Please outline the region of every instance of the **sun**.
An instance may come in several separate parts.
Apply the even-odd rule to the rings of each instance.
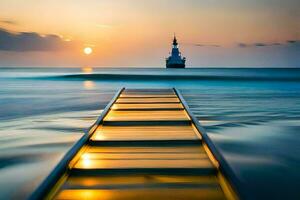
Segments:
[[[91,54],[93,51],[91,47],[85,47],[84,49],[84,53],[87,55]]]

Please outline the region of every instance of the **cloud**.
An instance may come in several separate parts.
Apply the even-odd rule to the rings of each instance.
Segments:
[[[195,46],[200,47],[222,47],[220,45],[216,45],[214,44],[210,45],[204,44],[194,44]]]
[[[237,46],[242,48],[251,47],[263,47],[280,46],[300,46],[300,41],[298,40],[290,40],[283,42],[279,43],[279,42],[270,43],[266,43],[258,42],[249,44],[243,43],[238,43]]]
[[[300,51],[300,40],[290,40],[288,41],[287,42],[288,46],[294,50],[299,53]]]
[[[300,41],[294,40],[288,40],[287,43],[292,44],[298,44],[299,46],[300,42]]]
[[[0,23],[11,25],[17,25],[17,22],[12,20],[0,20]]]
[[[263,43],[255,43],[254,46],[259,47],[270,46],[270,45]]]
[[[238,43],[238,46],[242,48],[248,47],[248,45],[244,43]]]
[[[29,51],[58,51],[63,50],[70,47],[72,43],[64,40],[60,37],[56,35],[52,34],[50,34],[43,36],[35,32],[23,32],[13,33],[6,30],[0,28],[0,51],[14,51],[18,52]]]

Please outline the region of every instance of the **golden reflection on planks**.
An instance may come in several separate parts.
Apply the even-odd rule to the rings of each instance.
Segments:
[[[183,104],[175,103],[167,103],[163,104],[157,103],[153,104],[149,103],[141,104],[121,104],[117,103],[113,105],[111,109],[114,110],[175,110],[182,110],[185,108],[181,105]]]
[[[135,122],[144,121],[168,121],[179,120],[183,121],[190,120],[189,116],[188,115],[185,110],[175,110],[163,111],[165,110],[159,111],[119,111],[111,110],[104,119],[104,121],[137,121]]]
[[[65,200],[74,199],[80,199],[91,200],[95,199],[108,200],[136,200],[134,199],[142,200],[140,199],[147,200],[154,200],[152,199],[161,200],[169,199],[172,200],[197,200],[201,199],[210,200],[215,200],[224,199],[223,193],[222,193],[221,189],[217,188],[203,188],[198,188],[164,188],[142,189],[125,189],[127,190],[122,189],[108,190],[84,189],[86,190],[75,189],[63,190],[57,197],[57,199]]]
[[[123,90],[121,95],[124,94],[131,94],[146,95],[144,94],[149,95],[155,95],[159,94],[166,95],[174,95],[174,94],[176,95],[173,89],[126,89],[124,90]]]
[[[218,184],[217,177],[210,175],[205,176],[199,175],[164,175],[158,174],[126,175],[102,175],[101,177],[97,176],[72,176],[69,178],[63,188],[74,188],[83,187],[81,188],[91,187],[104,188],[110,186],[111,188],[116,186],[123,185],[131,186],[133,185],[140,184],[146,186],[150,184],[192,184],[213,185]]]
[[[91,138],[92,141],[123,141],[121,140],[129,141],[152,140],[199,140],[195,132],[196,130],[190,125],[184,126],[110,126],[100,125],[95,132]]]
[[[201,159],[205,159],[208,157],[204,154],[194,153],[187,154],[181,153],[179,154],[160,152],[158,154],[152,153],[135,152],[125,153],[119,152],[121,153],[106,153],[108,154],[102,153],[84,153],[81,158],[83,160],[88,160],[86,159],[93,160],[123,160],[121,159],[128,160],[177,160],[184,160]]]
[[[91,152],[98,153],[117,153],[121,152],[124,153],[128,153],[136,151],[148,153],[159,153],[163,152],[179,154],[180,153],[206,153],[203,147],[201,146],[194,145],[190,145],[188,146],[180,146],[170,147],[166,146],[160,147],[155,147],[155,148],[144,146],[132,146],[134,147],[128,146],[118,146],[110,148],[98,146],[94,146],[87,149],[86,148],[86,152],[91,153]]]
[[[136,103],[134,104],[143,103],[180,103],[180,100],[176,97],[174,98],[118,98],[116,102],[117,103]]]
[[[153,94],[149,93],[147,94],[131,93],[133,94],[129,93],[127,94],[121,94],[120,97],[123,98],[176,98],[178,97],[174,94],[155,94],[151,93]]]
[[[193,146],[195,147],[189,146],[159,147],[141,147],[127,148],[127,152],[125,147],[120,151],[116,151],[120,148],[116,147],[101,147],[105,151],[103,152],[96,151],[100,148],[89,147],[86,151],[80,158],[75,165],[74,168],[79,169],[116,169],[139,168],[159,168],[157,169],[166,168],[188,168],[197,168],[210,169],[213,171],[214,167],[205,153],[202,146],[198,145]],[[188,147],[189,151],[186,151],[185,147]]]
[[[103,120],[80,153],[73,158],[69,176],[55,193],[55,199],[88,199],[121,200],[141,199],[145,200],[162,199],[182,200],[189,199],[226,199],[216,176],[216,169],[209,158],[201,143],[201,137],[192,123],[188,114],[173,89],[124,89]]]

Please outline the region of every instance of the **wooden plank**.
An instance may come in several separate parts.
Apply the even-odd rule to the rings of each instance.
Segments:
[[[201,141],[197,139],[189,140],[183,139],[172,139],[168,140],[107,140],[103,141],[99,140],[98,141],[92,140],[89,141],[88,145],[93,146],[99,146],[106,147],[111,146],[109,147],[116,146],[130,146],[135,147],[143,145],[144,146],[164,146],[175,145],[179,146],[194,145],[200,145],[201,143]]]
[[[122,98],[174,98],[178,97],[174,94],[168,94],[160,93],[162,94],[145,93],[139,94],[141,93],[124,93],[119,96]]]
[[[213,172],[214,167],[213,167],[208,159],[201,159],[203,160],[195,159],[167,159],[163,160],[157,159],[106,159],[108,160],[100,159],[93,159],[89,160],[85,159],[80,159],[76,164],[73,169],[82,169],[87,170],[91,169],[95,170],[107,169],[105,170],[116,169],[153,169],[157,168],[160,169],[164,168],[167,169],[178,168],[183,169],[184,167],[187,171],[190,168],[197,168],[195,169],[203,168],[204,170],[211,169]]]
[[[96,199],[107,200],[136,200],[134,199],[141,200],[139,199],[148,200],[154,200],[152,199],[161,200],[169,199],[176,200],[186,200],[184,199],[195,200],[203,199],[210,200],[217,200],[224,199],[223,193],[222,193],[221,189],[217,188],[199,188],[185,188],[181,189],[173,188],[160,188],[146,189],[126,190],[122,189],[110,190],[97,190],[93,189],[81,190],[72,189],[68,190],[63,190],[57,197],[57,199],[66,200],[75,199],[73,200],[79,199],[92,200]]]
[[[201,168],[210,169],[214,168],[208,157],[204,152],[199,149],[203,148],[199,145],[199,146],[188,147],[190,150],[190,152],[186,152],[186,147],[178,146],[170,147],[143,147],[127,148],[128,152],[120,151],[116,151],[120,148],[108,147],[103,147],[107,152],[95,152],[94,147],[89,147],[83,155],[80,158],[75,165],[74,168],[81,169],[117,169],[140,168]]]
[[[91,138],[91,140],[96,141],[120,141],[124,140],[128,141],[155,140],[197,140],[199,139],[196,134],[192,126],[188,125],[189,126],[110,126],[100,125],[95,132]]]
[[[155,153],[136,152],[126,153],[118,152],[113,154],[109,153],[85,153],[83,154],[81,159],[86,160],[122,160],[146,160],[150,159],[150,160],[154,159],[155,160],[167,160],[165,159],[174,160],[188,160],[199,159],[199,160],[208,158],[206,154],[204,153],[180,153],[176,154],[172,153],[163,153],[165,152]]]
[[[175,175],[153,174],[142,174],[138,175],[134,174],[130,175],[131,174],[120,174],[116,175],[102,175],[101,177],[97,176],[70,176],[62,188],[66,189],[75,188],[81,189],[90,187],[91,188],[106,189],[110,188],[125,187],[129,188],[141,186],[139,187],[150,187],[154,185],[158,187],[162,187],[167,184],[171,184],[175,185],[176,184],[181,185],[181,187],[187,187],[192,184],[208,186],[215,186],[219,184],[216,177],[212,175]]]
[[[197,188],[200,191],[204,189],[212,189],[221,194],[222,196],[222,192],[219,187],[216,177],[209,175],[200,176],[198,175],[170,175],[154,174],[128,175],[102,175],[101,177],[97,176],[71,176],[66,182],[62,188],[64,190],[85,190],[89,189],[98,190],[106,190],[119,191],[120,189],[129,191],[134,192],[138,190],[151,189],[161,190],[162,189],[186,189],[188,190]]]
[[[202,145],[190,145],[186,146],[169,146],[153,147],[148,147],[142,146],[136,147],[125,146],[106,148],[108,147],[100,147],[102,146],[96,147],[91,147],[86,150],[86,152],[91,153],[121,153],[119,152],[126,153],[134,152],[153,153],[161,153],[161,152],[178,154],[182,153],[186,154],[191,153],[205,153],[205,151]]]
[[[184,109],[182,104],[178,103],[166,103],[162,104],[158,103],[152,104],[154,103],[133,104],[129,104],[117,103],[112,106],[112,110],[182,110]]]
[[[160,111],[119,111],[111,110],[104,119],[104,122],[108,121],[112,122],[125,121],[134,121],[136,122],[147,121],[189,121],[190,119],[186,112],[184,110],[180,110]]]
[[[140,103],[144,104],[145,103],[180,103],[180,101],[177,97],[175,98],[121,98],[117,99],[116,103],[132,103],[136,104]]]
[[[126,89],[121,93],[124,94],[165,94],[163,95],[168,94],[175,94],[174,90],[172,89]]]

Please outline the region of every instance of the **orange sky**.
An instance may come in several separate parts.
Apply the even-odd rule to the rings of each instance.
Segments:
[[[233,58],[236,53],[237,65],[260,65],[255,62],[255,56],[247,58],[245,63],[240,60],[238,42],[253,45],[257,43],[280,43],[285,44],[287,40],[300,41],[300,8],[300,3],[295,0],[280,1],[276,0],[263,0],[257,1],[235,0],[213,1],[187,0],[183,1],[175,0],[153,0],[149,1],[135,0],[84,0],[28,0],[24,1],[16,0],[0,0],[0,27],[7,31],[16,33],[23,32],[34,32],[42,35],[53,34],[60,36],[62,40],[71,40],[73,47],[58,51],[28,52],[0,51],[0,65],[48,65],[52,66],[79,65],[88,64],[98,66],[164,66],[164,59],[170,50],[170,44],[173,32],[177,34],[183,53],[188,59],[190,65],[199,66],[203,65],[214,66]],[[93,55],[87,56],[83,55],[82,49],[87,46],[91,46],[94,50]],[[265,51],[268,55],[275,50],[265,47]],[[247,48],[247,53],[255,52],[255,48]],[[219,48],[213,48],[208,45],[219,45]],[[286,63],[281,60],[277,65]],[[195,43],[203,45],[196,47]],[[232,62],[227,65],[236,65]],[[210,63],[213,58],[215,61]]]

